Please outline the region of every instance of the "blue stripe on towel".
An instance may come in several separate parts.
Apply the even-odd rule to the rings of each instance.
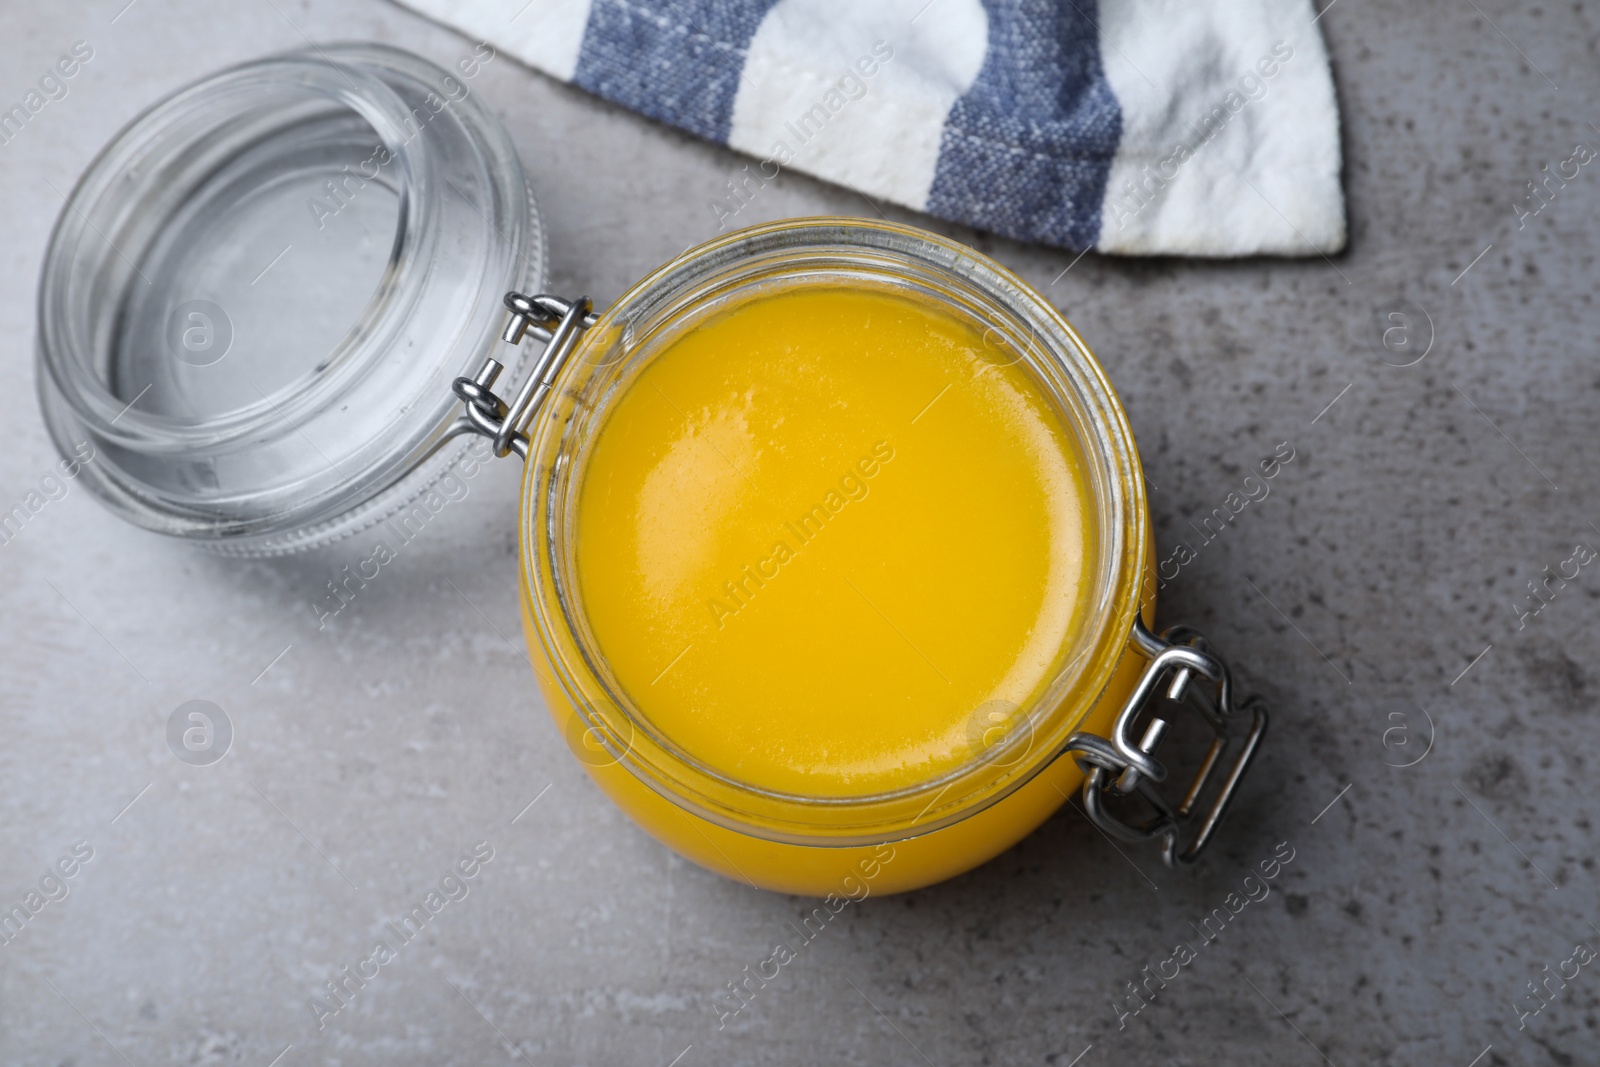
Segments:
[[[593,0],[573,81],[576,85],[656,119],[722,143],[728,139],[733,108],[749,43],[766,13],[779,0]]]
[[[989,21],[989,46],[984,65],[971,89],[954,105],[946,121],[927,211],[1010,237],[1053,243],[1079,250],[1093,246],[1099,237],[1102,204],[1110,168],[1122,134],[1122,112],[1104,75],[1095,20],[1098,10],[1095,0],[1046,5],[1018,0],[983,0]]]

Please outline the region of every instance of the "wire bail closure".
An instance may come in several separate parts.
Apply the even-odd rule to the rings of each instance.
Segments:
[[[1157,637],[1135,616],[1129,643],[1151,660],[1115,722],[1110,739],[1086,732],[1073,733],[1065,747],[1086,774],[1082,795],[1086,814],[1105,833],[1129,842],[1161,840],[1164,860],[1169,867],[1191,866],[1208,845],[1260,743],[1269,721],[1265,706],[1253,697],[1234,707],[1231,673],[1225,663],[1210,651],[1204,636],[1187,627],[1173,627]],[[1155,756],[1170,723],[1152,713],[1142,735],[1135,741],[1132,733],[1141,714],[1160,696],[1195,710],[1213,731],[1213,740],[1182,801],[1175,809],[1156,786],[1168,778],[1167,768]],[[1179,843],[1224,753],[1238,736],[1247,716],[1248,724],[1242,746],[1229,765],[1219,791],[1189,842],[1180,849]],[[1130,823],[1106,809],[1105,795],[1126,796],[1136,792],[1154,808],[1156,814],[1141,824]],[[1197,677],[1210,685],[1195,685]],[[1163,695],[1158,690],[1170,678]]]
[[[489,356],[475,376],[455,378],[452,391],[466,404],[464,413],[451,428],[450,436],[470,431],[492,439],[496,456],[502,457],[514,452],[526,461],[529,446],[528,427],[582,333],[598,321],[589,298],[584,295],[573,301],[547,294],[531,296],[509,291],[503,301],[510,314],[501,340],[517,346],[530,334],[547,345],[509,406],[491,389],[503,369],[503,363]]]

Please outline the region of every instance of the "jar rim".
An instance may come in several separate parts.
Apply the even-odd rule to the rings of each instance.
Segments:
[[[723,235],[689,250],[643,279],[601,315],[565,365],[550,402],[532,428],[520,513],[521,596],[556,686],[600,748],[646,786],[710,821],[757,837],[806,844],[857,845],[917,836],[970,816],[1013,793],[1052,762],[1108,684],[1125,651],[1139,602],[1149,538],[1142,472],[1125,412],[1102,368],[1074,329],[1036,291],[996,262],[963,245],[918,228],[858,218],[823,217],[785,220]],[[876,270],[922,272],[995,302],[1028,331],[1023,359],[1071,420],[1089,471],[1098,539],[1094,597],[1077,646],[1062,651],[1065,664],[1025,710],[1030,729],[950,770],[895,790],[848,796],[803,795],[769,790],[710,768],[657,734],[607,672],[603,651],[586,629],[581,597],[570,566],[574,535],[571,518],[583,459],[614,396],[621,363],[651,357],[650,331],[748,271],[791,269],[798,277],[836,259]]]

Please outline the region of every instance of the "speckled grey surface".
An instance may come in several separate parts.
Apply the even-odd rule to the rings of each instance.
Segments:
[[[1600,179],[1588,166],[1520,229],[1513,207],[1539,172],[1592,141],[1600,12],[1573,5],[1342,0],[1324,18],[1345,117],[1351,249],[1329,261],[1210,263],[1084,259],[1058,279],[1069,257],[951,230],[1023,273],[1065,310],[1106,362],[1143,445],[1161,544],[1171,547],[1280,441],[1296,450],[1270,494],[1181,569],[1160,615],[1204,626],[1277,709],[1273,734],[1216,849],[1198,872],[1174,875],[1137,848],[1120,856],[1071,810],[988,866],[940,887],[854,906],[720,1032],[711,994],[765,956],[803,903],[750,890],[688,866],[634,828],[591,785],[540,709],[516,640],[513,467],[488,469],[330,629],[318,634],[307,602],[352,555],[340,547],[277,563],[226,562],[124,526],[75,488],[0,549],[0,904],[11,908],[80,840],[94,856],[0,954],[0,1063],[24,1064],[484,1064],[985,1063],[989,1064],[1597,1064],[1600,972],[1590,965],[1537,1000],[1518,998],[1600,936],[1593,852],[1598,574],[1587,567],[1518,628],[1527,583],[1570,557],[1577,542],[1598,543],[1594,280]],[[0,98],[18,97],[74,39],[92,42],[95,59],[0,155],[0,499],[21,500],[54,461],[33,397],[33,293],[38,259],[64,192],[97,148],[140,107],[201,73],[314,37],[388,40],[448,64],[470,45],[383,2],[99,0],[77,7],[11,4],[0,11]],[[509,124],[548,213],[555,289],[604,298],[716,227],[704,203],[744,161],[538,78],[506,61],[486,70],[480,89]],[[308,1001],[480,839],[496,850],[472,887],[320,1031]],[[224,706],[237,731],[228,758],[208,768],[179,763],[164,740],[171,710],[197,697]],[[1432,317],[1433,348],[1416,366],[1388,367],[1367,342],[1374,310],[1404,298]],[[750,219],[874,210],[853,193],[784,176],[747,209]],[[1265,900],[1247,906],[1212,943],[1192,928],[1283,841],[1295,852]],[[1128,983],[1182,942],[1198,954],[1120,1030]]]

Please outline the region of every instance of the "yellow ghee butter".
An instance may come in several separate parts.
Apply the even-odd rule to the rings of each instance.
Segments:
[[[1078,594],[1095,549],[1081,461],[1062,424],[1020,366],[1002,366],[978,329],[924,300],[871,289],[803,286],[733,307],[669,345],[626,387],[596,438],[583,477],[577,526],[579,597],[604,658],[644,719],[691,757],[718,773],[761,788],[823,796],[870,795],[936,777],[980,754],[993,711],[1003,716],[1027,702],[1052,675],[1084,608]]]

